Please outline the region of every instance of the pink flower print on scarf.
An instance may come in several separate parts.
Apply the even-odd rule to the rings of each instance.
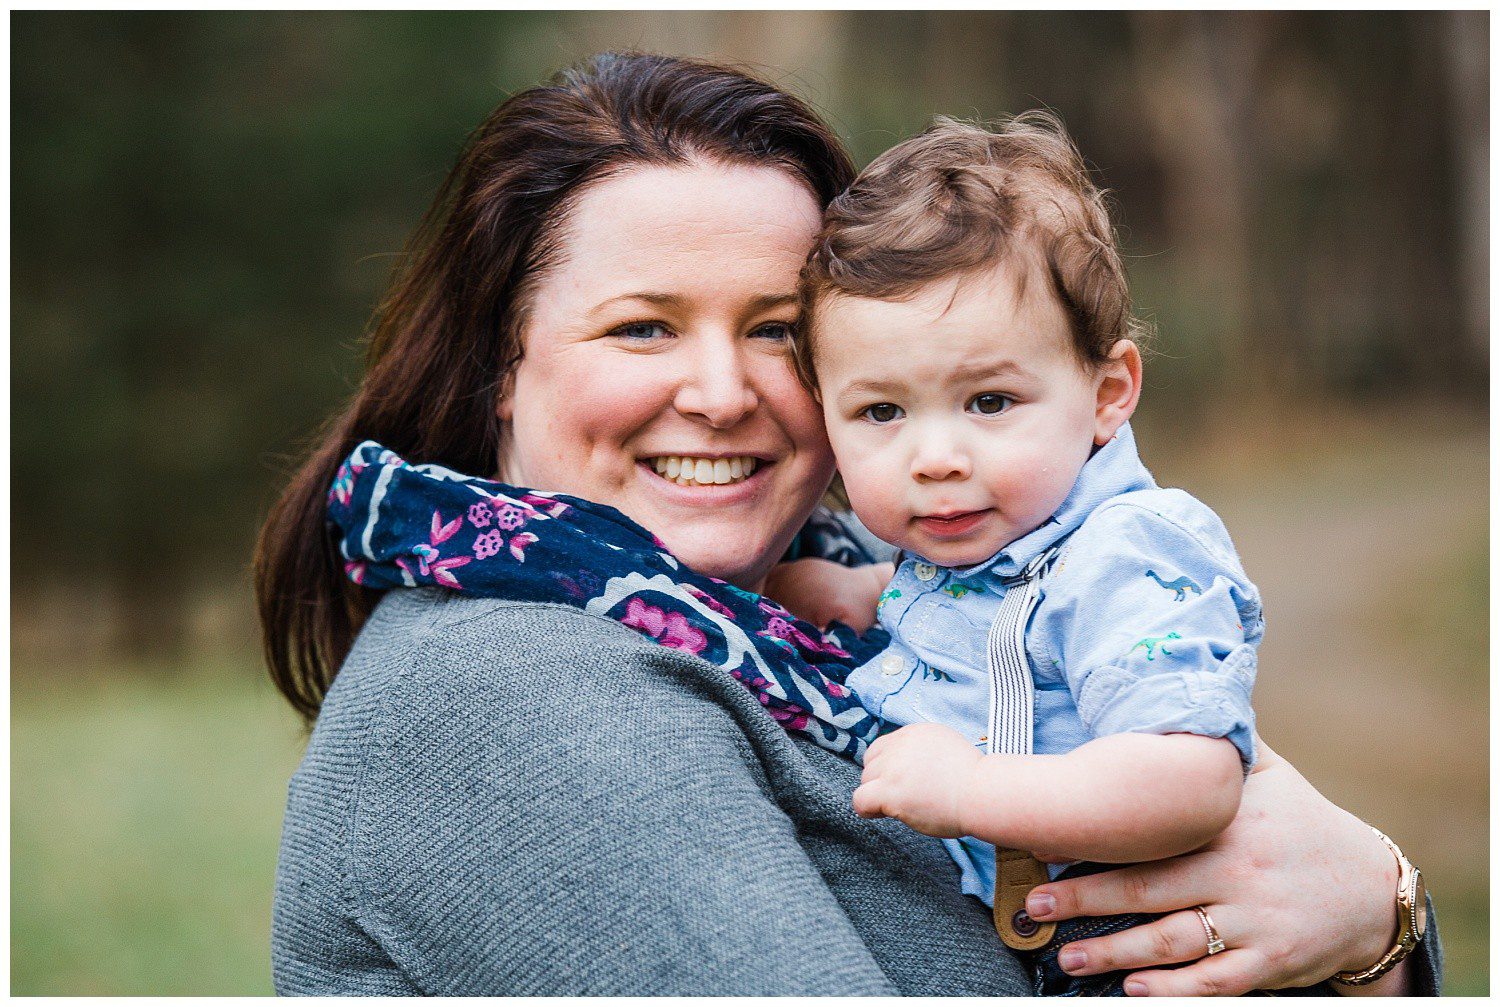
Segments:
[[[498,554],[505,543],[503,537],[499,529],[491,529],[477,537],[474,542],[474,554],[476,559],[482,560]]]
[[[501,504],[496,508],[495,515],[497,527],[507,531],[513,531],[520,528],[526,523],[528,516],[521,507],[511,504]]]
[[[780,708],[769,704],[769,698],[762,693],[760,700],[769,714],[787,730],[806,730],[810,719],[806,713],[798,710]]]
[[[690,624],[681,612],[669,612],[648,604],[638,597],[632,597],[629,602],[623,624],[642,632],[664,646],[700,655],[707,643],[707,637],[699,630]]]
[[[366,467],[362,464],[355,463],[346,460],[338,470],[331,491],[331,497],[340,504],[347,506],[352,498],[355,477]]]
[[[557,518],[570,509],[569,505],[549,497],[527,492],[519,498],[521,502],[531,507],[550,518]]]
[[[696,599],[715,612],[733,621],[735,617],[731,609],[700,589],[690,584],[683,584],[684,589]]]
[[[459,531],[464,523],[462,514],[451,522],[443,523],[439,511],[433,511],[429,544],[418,544],[412,547],[413,554],[417,556],[419,569],[422,575],[432,577],[438,584],[460,590],[462,586],[450,570],[468,564],[471,558],[467,556],[441,558],[436,546],[446,541]],[[397,564],[410,573],[410,567],[402,560],[398,559]]]
[[[810,651],[848,658],[850,654],[828,641],[826,637],[816,640],[810,637],[785,618],[775,616],[767,620],[766,637],[789,648],[793,648],[793,644],[799,644]]]
[[[530,533],[523,532],[514,536],[511,540],[508,547],[511,554],[518,562],[525,562],[524,549],[537,541],[538,537]]]

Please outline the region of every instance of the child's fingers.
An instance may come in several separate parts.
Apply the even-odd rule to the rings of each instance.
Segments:
[[[856,788],[852,795],[853,807],[858,816],[864,818],[876,818],[887,817],[883,809],[883,803],[880,793],[881,788],[875,783],[867,782]]]
[[[1257,952],[1249,949],[1232,949],[1202,958],[1192,964],[1177,969],[1140,972],[1126,977],[1125,990],[1129,996],[1160,996],[1193,997],[1242,996],[1254,989],[1254,976],[1264,974],[1264,967],[1257,968]]]

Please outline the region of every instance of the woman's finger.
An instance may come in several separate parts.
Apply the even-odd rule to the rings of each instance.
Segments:
[[[1122,868],[1093,875],[1056,881],[1033,889],[1027,899],[1027,912],[1036,920],[1063,920],[1081,916],[1106,916],[1131,912],[1164,913],[1214,901],[1214,893],[1202,890],[1201,884],[1206,869],[1213,865],[1205,862],[1213,855],[1204,852],[1189,859],[1179,858]]]
[[[1199,918],[1194,911],[1182,911],[1110,935],[1070,943],[1060,948],[1058,963],[1070,975],[1090,975],[1119,970],[1138,969],[1195,960],[1207,954],[1207,936]],[[1221,938],[1229,939],[1225,932],[1219,929]],[[1216,930],[1221,921],[1215,917]]]
[[[1140,972],[1126,977],[1124,984],[1125,992],[1131,996],[1168,996],[1191,997],[1218,996],[1241,996],[1255,989],[1255,976],[1264,972],[1256,952],[1246,949],[1231,949],[1177,969]]]

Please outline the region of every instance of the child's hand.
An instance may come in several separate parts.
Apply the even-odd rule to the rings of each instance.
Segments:
[[[776,565],[768,576],[764,592],[799,617],[822,629],[839,620],[862,634],[874,624],[876,606],[881,592],[894,574],[894,567],[888,563],[849,568],[821,558],[806,558]]]
[[[894,817],[923,834],[952,839],[967,834],[963,824],[963,808],[967,802],[974,771],[983,755],[957,731],[939,724],[913,724],[875,741],[867,752],[861,784],[852,795],[855,813],[865,818]]]

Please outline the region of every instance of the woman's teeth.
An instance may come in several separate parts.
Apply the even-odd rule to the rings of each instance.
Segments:
[[[755,470],[759,463],[758,459],[749,456],[724,459],[709,459],[686,456],[664,456],[653,459],[651,463],[658,475],[682,486],[703,485],[718,485],[734,483],[749,477]]]

